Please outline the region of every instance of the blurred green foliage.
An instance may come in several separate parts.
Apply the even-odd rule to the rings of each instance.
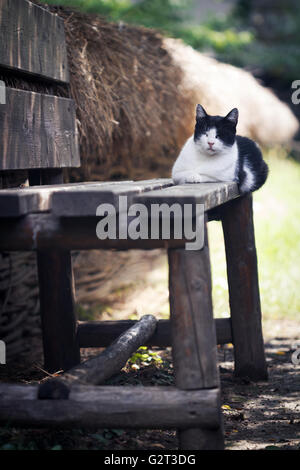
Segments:
[[[160,29],[166,32],[170,32],[184,20],[186,14],[192,5],[194,0],[144,0],[134,3],[129,0],[41,0],[45,3],[79,8],[82,11],[90,13],[96,13],[107,16],[111,21],[122,21],[135,24],[143,25],[147,27]]]
[[[300,77],[300,4],[299,0],[285,0],[284,2],[280,0],[237,0],[236,5],[232,12],[226,20],[230,22],[235,29],[240,30],[248,30],[252,35],[252,40],[244,47],[240,49],[238,54],[233,51],[225,50],[222,59],[230,62],[238,66],[246,66],[251,69],[258,69],[258,72],[269,74],[271,76],[277,78],[290,85],[290,82]]]
[[[234,8],[227,15],[219,16],[212,14],[200,24],[196,24],[192,16],[195,0],[142,0],[135,2],[128,0],[41,0],[47,3],[79,8],[81,11],[98,13],[105,16],[110,20],[142,25],[157,29],[170,36],[181,38],[188,44],[199,50],[211,52],[218,59],[242,67],[246,67],[260,74],[268,74],[288,83],[300,76],[299,66],[300,62],[300,2],[295,0],[286,0],[282,3],[278,0],[237,0]]]

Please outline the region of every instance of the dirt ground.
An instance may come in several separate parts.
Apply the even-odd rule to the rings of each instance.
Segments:
[[[267,341],[266,348],[269,376],[268,382],[254,383],[248,380],[241,380],[233,377],[233,350],[231,345],[219,347],[219,356],[226,449],[235,449],[252,450],[265,449],[300,450],[300,366],[292,363],[292,354],[295,349],[296,338],[293,334],[294,329],[290,323],[287,328],[283,325],[282,331],[290,334],[285,337],[277,337]],[[0,449],[76,449],[129,450],[176,450],[178,444],[175,430],[164,431],[160,430],[139,431],[131,430],[74,430],[70,431],[41,429],[18,430],[6,427],[0,429]],[[155,355],[148,365],[129,364],[117,375],[110,379],[109,384],[136,385],[137,401],[138,399],[138,385],[171,385],[173,381],[173,371],[170,348],[160,350],[153,348]],[[48,377],[42,369],[39,360],[31,364],[29,358],[24,357],[22,362],[1,368],[0,380],[38,383]],[[82,351],[85,358],[98,353],[97,349]],[[34,347],[35,351],[42,348],[38,340]],[[163,362],[157,361],[160,356]]]

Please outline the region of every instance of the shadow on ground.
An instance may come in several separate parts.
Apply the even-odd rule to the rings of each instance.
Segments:
[[[300,365],[293,364],[292,357],[295,340],[288,338],[276,338],[266,343],[266,350],[269,374],[269,381],[256,384],[247,379],[238,379],[233,376],[233,349],[226,345],[218,348],[222,391],[222,396],[226,449],[275,449],[300,450]],[[158,430],[141,431],[112,429],[96,430],[49,431],[48,429],[40,430],[19,430],[7,427],[0,429],[0,449],[65,449],[150,450],[177,449],[178,444],[175,430],[164,431]],[[139,399],[138,385],[172,385],[174,381],[170,347],[163,350],[156,350],[155,360],[146,365],[128,364],[120,373],[110,379],[109,384],[136,385],[136,399]],[[29,365],[19,363],[2,370],[0,380],[27,382],[35,383],[46,379],[46,375],[38,363]],[[86,359],[99,351],[98,350],[83,350],[83,355]],[[160,355],[162,362],[156,360]]]

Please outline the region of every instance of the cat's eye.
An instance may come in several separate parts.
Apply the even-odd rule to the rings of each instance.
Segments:
[[[216,135],[216,138],[219,138],[219,135]]]

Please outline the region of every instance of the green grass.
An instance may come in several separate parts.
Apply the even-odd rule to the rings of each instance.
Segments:
[[[285,318],[295,320],[300,311],[300,262],[300,164],[288,158],[283,150],[272,150],[265,152],[270,169],[269,177],[264,187],[254,194],[254,212],[256,243],[258,257],[260,288],[263,316],[264,320]],[[212,222],[209,226],[209,232],[213,278],[213,296],[215,316],[220,317],[229,315],[225,260],[225,256],[220,223]]]

